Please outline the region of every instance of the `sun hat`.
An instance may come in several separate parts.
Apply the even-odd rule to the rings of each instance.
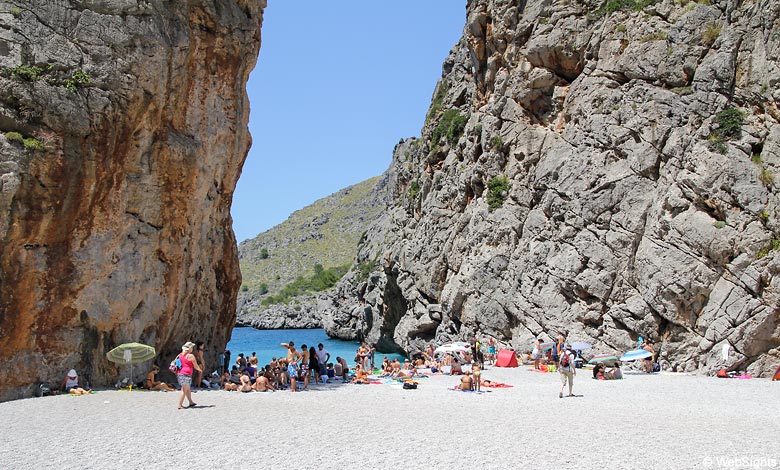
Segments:
[[[192,342],[188,341],[182,346],[182,350],[186,350],[191,349],[195,347],[195,344]]]

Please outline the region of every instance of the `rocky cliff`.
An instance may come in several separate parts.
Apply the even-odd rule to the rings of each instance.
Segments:
[[[368,227],[387,206],[387,178],[375,177],[343,189],[293,213],[287,220],[252,239],[242,242],[239,246],[239,258],[243,282],[238,298],[237,324],[265,329],[280,328],[311,328],[320,326],[319,314],[312,301],[313,297],[306,295],[292,302],[266,306],[263,301],[276,294],[298,277],[308,277],[314,274],[314,264],[321,264],[324,268],[347,267],[351,266],[356,257],[358,244]]]
[[[447,59],[421,137],[397,146],[390,170],[393,206],[369,231],[359,260],[379,258],[382,267],[356,288],[346,280],[323,321],[330,334],[343,337],[364,333],[384,350],[415,351],[431,340],[444,341],[475,334],[492,335],[526,352],[533,338],[558,336],[595,343],[597,351],[624,351],[633,347],[639,334],[654,341],[664,370],[709,371],[721,367],[765,373],[780,362],[780,242],[777,177],[780,166],[780,5],[776,1],[688,0],[528,1],[470,0],[463,37]],[[719,358],[724,343],[732,349],[727,362]],[[356,303],[361,295],[369,302],[367,311]]]
[[[0,273],[0,400],[27,396],[34,382],[61,379],[68,368],[75,368],[95,386],[114,382],[121,370],[105,359],[105,352],[122,342],[137,341],[157,347],[160,364],[166,364],[184,341],[200,339],[207,343],[206,359],[214,359],[227,340],[235,318],[235,302],[240,276],[229,210],[235,185],[251,141],[247,127],[249,108],[244,86],[258,56],[264,0],[154,2],[121,0],[88,2],[67,0],[45,2],[19,0],[0,3]]]

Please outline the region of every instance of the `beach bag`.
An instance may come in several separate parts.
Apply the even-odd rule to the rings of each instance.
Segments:
[[[570,355],[568,352],[564,352],[560,357],[560,361],[559,363],[562,368],[568,368],[570,364]]]
[[[41,397],[51,395],[51,388],[49,383],[47,382],[42,382],[35,388],[34,392],[36,397]]]
[[[169,368],[170,371],[175,374],[179,374],[182,368],[182,363],[179,356],[178,356],[170,363]]]
[[[403,385],[403,389],[408,389],[406,390],[413,389],[417,389],[417,385],[416,383],[404,382]]]

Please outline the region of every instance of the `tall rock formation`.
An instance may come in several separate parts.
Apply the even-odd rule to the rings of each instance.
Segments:
[[[470,0],[463,37],[448,57],[421,137],[397,146],[390,170],[395,198],[392,209],[370,230],[367,239],[384,241],[362,249],[359,260],[380,258],[382,268],[357,288],[344,281],[334,307],[323,321],[329,333],[346,338],[362,332],[386,350],[418,351],[430,340],[444,341],[476,334],[495,336],[526,352],[534,337],[564,336],[596,344],[596,351],[624,351],[634,346],[639,335],[652,340],[665,370],[708,371],[721,367],[765,373],[780,362],[780,242],[777,179],[780,164],[780,3],[771,0],[635,1]],[[364,295],[370,308],[361,308],[354,299]],[[722,345],[730,346],[729,359],[721,360]]]
[[[97,386],[113,382],[121,370],[104,358],[107,351],[121,342],[137,341],[157,346],[160,364],[170,359],[184,341],[201,339],[207,343],[206,358],[213,361],[219,348],[224,347],[233,325],[240,273],[229,211],[235,186],[251,141],[247,127],[249,108],[244,86],[258,56],[264,1],[251,0],[154,2],[129,0],[91,1],[60,0],[48,2],[17,0],[0,3],[0,236],[0,400],[28,396],[33,382],[60,379],[71,366]]]

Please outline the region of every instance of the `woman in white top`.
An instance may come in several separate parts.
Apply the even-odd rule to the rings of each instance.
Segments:
[[[79,379],[75,369],[71,369],[63,380],[61,386],[62,389],[71,394],[78,395],[82,395],[90,393],[92,389],[85,389],[79,386]]]

